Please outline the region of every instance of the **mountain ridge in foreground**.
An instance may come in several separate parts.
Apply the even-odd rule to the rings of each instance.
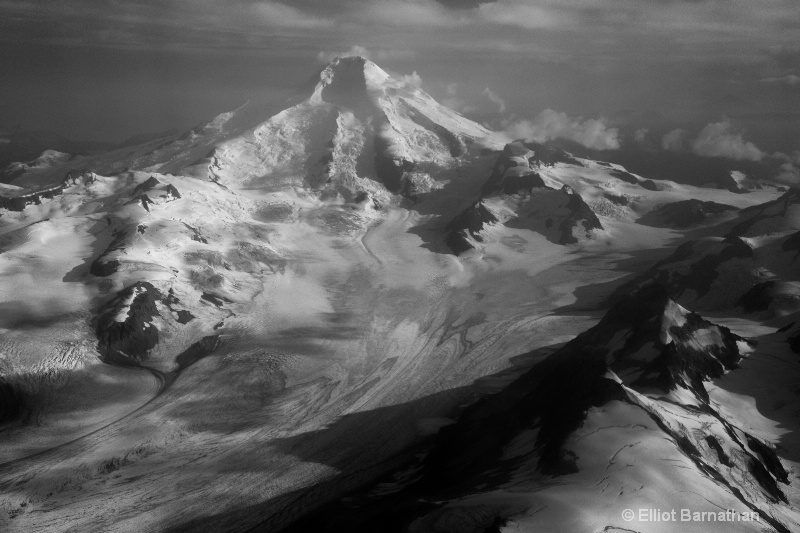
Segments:
[[[645,530],[648,524],[621,521],[623,509],[668,508],[751,513],[759,519],[735,524],[743,531],[798,529],[798,357],[797,191],[768,186],[745,193],[646,179],[614,164],[580,157],[551,145],[501,138],[362,58],[338,58],[320,70],[313,83],[276,111],[242,107],[191,130],[85,158],[54,152],[15,166],[0,189],[0,442],[0,526],[7,531],[242,531],[347,527],[358,530],[466,532],[526,529],[581,531]],[[691,524],[698,531],[729,531],[729,522]]]

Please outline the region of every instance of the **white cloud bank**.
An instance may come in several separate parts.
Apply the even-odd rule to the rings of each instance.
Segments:
[[[731,158],[737,160],[761,161],[765,154],[751,142],[744,140],[742,132],[734,131],[732,124],[727,119],[720,122],[707,124],[700,132],[692,144],[693,152],[702,156]]]
[[[514,122],[506,127],[506,134],[515,139],[522,138],[536,142],[545,142],[552,139],[561,138],[572,140],[590,149],[605,150],[612,150],[619,149],[620,145],[618,128],[608,128],[606,119],[590,119],[584,120],[571,118],[565,113],[547,109],[540,113],[532,120],[522,120]]]

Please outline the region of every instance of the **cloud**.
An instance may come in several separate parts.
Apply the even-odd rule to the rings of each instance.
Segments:
[[[333,25],[333,21],[329,19],[312,16],[298,9],[282,3],[269,1],[262,1],[252,5],[253,12],[268,26],[274,26],[286,28],[309,29],[328,27]]]
[[[783,161],[779,168],[778,173],[774,179],[779,182],[792,186],[796,186],[800,185],[800,151],[795,151],[791,154],[788,154],[777,152],[771,155],[771,157]]]
[[[684,129],[677,128],[669,132],[662,137],[661,145],[663,150],[678,152],[685,150],[685,141],[687,133]]]
[[[503,99],[488,87],[481,92],[491,102],[496,105],[500,114],[504,114],[506,110],[506,103],[504,99]]]
[[[779,182],[792,186],[796,186],[800,185],[800,168],[791,162],[786,162],[781,165],[777,175],[776,175],[774,179]]]
[[[347,57],[360,56],[369,59],[371,58],[371,54],[365,47],[358,45],[353,45],[346,51],[319,51],[317,55],[317,60],[322,63],[328,63],[337,57]]]
[[[646,128],[638,128],[634,133],[634,139],[637,143],[642,144],[645,142],[647,134],[649,130]]]
[[[731,123],[727,119],[720,122],[707,124],[700,132],[692,144],[692,150],[699,155],[713,157],[725,157],[738,160],[760,161],[766,155],[751,142],[744,140],[743,133],[734,131]]]
[[[477,108],[467,103],[459,94],[459,87],[457,83],[449,83],[446,87],[446,96],[440,99],[439,100],[441,104],[463,115],[471,114],[477,111]]]
[[[357,6],[353,11],[351,16],[365,24],[378,24],[393,27],[405,27],[413,29],[421,27],[448,27],[462,25],[467,19],[446,8],[441,4],[433,0],[367,0],[366,2],[353,4]]]
[[[762,83],[775,84],[783,84],[791,86],[800,86],[800,76],[791,74],[780,77],[774,77],[764,78],[760,80]]]
[[[415,86],[421,89],[422,83],[422,79],[415,70],[409,75],[404,75],[400,76],[400,80],[404,82]]]
[[[554,28],[563,27],[573,23],[572,13],[567,9],[557,5],[541,5],[544,3],[535,4],[518,0],[507,0],[501,2],[481,4],[478,9],[478,18],[483,21],[496,24],[514,26],[529,30],[533,29]]]
[[[575,119],[571,118],[565,113],[547,109],[532,120],[522,120],[514,122],[506,127],[506,133],[513,138],[523,138],[537,142],[544,142],[551,139],[560,138],[572,140],[588,148],[600,150],[617,150],[620,146],[617,128],[608,128],[606,119],[588,119],[583,121],[579,118]]]

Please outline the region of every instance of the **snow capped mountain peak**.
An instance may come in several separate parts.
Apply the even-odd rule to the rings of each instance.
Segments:
[[[239,136],[217,147],[213,164],[215,180],[255,184],[270,175],[270,189],[287,186],[309,188],[328,198],[339,198],[349,202],[364,191],[386,199],[389,192],[411,196],[429,190],[440,171],[452,167],[455,159],[468,154],[468,146],[473,140],[488,136],[489,131],[440,104],[418,87],[393,77],[364,57],[346,57],[335,59],[320,71],[319,80],[309,96],[258,125],[252,133]],[[276,183],[275,176],[282,176],[283,183]]]

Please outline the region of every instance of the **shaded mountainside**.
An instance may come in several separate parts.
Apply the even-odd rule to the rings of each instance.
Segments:
[[[727,420],[712,408],[704,383],[738,367],[745,340],[677,305],[659,287],[649,287],[615,305],[596,326],[583,333],[502,390],[468,407],[454,424],[442,429],[423,463],[410,473],[394,475],[396,489],[387,481],[367,493],[356,494],[302,521],[288,531],[321,530],[414,532],[435,531],[444,533],[498,531],[501,526],[521,523],[518,517],[535,515],[553,486],[601,484],[611,478],[612,457],[602,480],[582,479],[582,471],[591,472],[596,464],[608,458],[576,453],[574,433],[594,416],[607,410],[640,410],[651,422],[653,431],[660,433],[691,466],[691,476],[707,479],[735,495],[740,502],[779,532],[791,531],[772,512],[787,501],[779,485],[788,483],[787,473],[772,446],[737,428],[736,420]],[[622,440],[620,451],[640,443]],[[669,466],[649,465],[668,475]]]
[[[469,240],[481,242],[482,238],[480,234],[486,224],[499,222],[510,228],[530,229],[545,236],[549,241],[562,245],[578,243],[581,239],[590,238],[593,230],[602,230],[603,226],[595,213],[579,194],[567,185],[555,188],[547,184],[537,169],[561,163],[582,166],[579,162],[564,152],[553,147],[535,143],[516,141],[506,145],[498,156],[490,176],[481,189],[480,198],[474,205],[460,214],[447,225],[446,245],[457,255],[475,247]],[[488,205],[500,200],[514,215],[501,217]]]
[[[647,213],[636,221],[646,226],[684,228],[715,220],[724,213],[737,211],[736,207],[711,201],[702,201],[694,199],[688,199],[663,205]]]
[[[671,255],[619,289],[616,293],[620,296],[654,281],[664,287],[675,300],[704,309],[729,309],[737,305],[749,313],[785,314],[800,310],[800,301],[797,297],[800,278],[797,261],[799,250],[800,209],[797,189],[792,189],[775,200],[741,210],[732,221],[718,227],[728,235],[687,241],[679,245]],[[655,210],[642,218],[658,215],[660,210]]]

